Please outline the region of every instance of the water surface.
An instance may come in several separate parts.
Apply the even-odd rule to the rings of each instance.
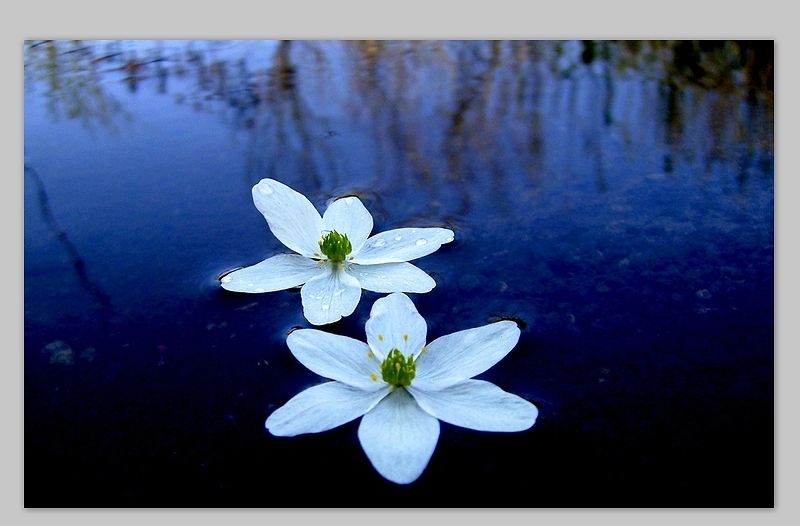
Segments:
[[[774,503],[774,168],[772,42],[495,42],[40,41],[25,43],[24,299],[25,507],[652,507],[771,507]],[[373,215],[376,232],[404,226],[446,226],[456,233],[455,241],[415,263],[438,282],[432,293],[410,295],[428,324],[429,339],[504,318],[516,320],[523,330],[518,346],[481,377],[534,403],[541,413],[535,427],[520,434],[481,433],[444,424],[436,451],[421,479],[409,486],[394,486],[375,472],[357,442],[357,421],[318,435],[276,439],[264,429],[265,417],[301,390],[322,380],[290,355],[284,339],[293,328],[306,326],[297,289],[253,296],[222,291],[218,275],[284,251],[253,204],[250,189],[265,176],[280,180],[306,195],[321,211],[337,196],[358,195]],[[324,329],[364,340],[364,323],[378,294],[365,291],[355,314]]]

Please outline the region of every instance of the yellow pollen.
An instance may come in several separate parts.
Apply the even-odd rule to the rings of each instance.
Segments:
[[[409,334],[404,334],[403,337],[404,341],[408,341],[409,336],[407,335]]]
[[[374,358],[374,354],[370,351],[369,350],[367,354],[368,358],[372,359]]]
[[[423,346],[421,350],[421,354],[423,354],[427,353],[427,347],[425,346]]]
[[[370,377],[373,381],[377,381],[378,379],[377,375],[374,373],[370,373]]]
[[[378,334],[378,337],[379,341],[383,341],[384,340],[384,336],[382,334]]]

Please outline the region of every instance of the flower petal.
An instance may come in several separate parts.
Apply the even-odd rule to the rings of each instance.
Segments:
[[[287,338],[287,345],[294,356],[310,370],[326,378],[337,380],[353,387],[373,391],[387,386],[381,379],[380,361],[373,357],[369,346],[365,343],[348,337],[328,333],[314,329],[300,329],[292,332]]]
[[[479,380],[466,380],[447,387],[439,391],[430,391],[418,388],[413,384],[407,388],[414,397],[419,406],[433,416],[451,424],[480,431],[511,432],[521,431],[530,428],[535,422],[539,412],[536,406],[516,395],[506,392],[492,383]]]
[[[427,332],[427,325],[424,319],[417,311],[413,303],[404,293],[393,293],[375,301],[371,310],[370,316],[365,325],[367,341],[378,359],[382,361],[394,347],[407,356],[419,353],[426,342]]]
[[[428,344],[425,353],[420,355],[417,361],[417,367],[414,385],[423,389],[440,389],[472,377],[487,370],[508,354],[518,342],[520,330],[513,321],[504,320],[481,327],[465,330],[441,337]]]
[[[296,254],[278,254],[255,265],[234,271],[223,277],[220,281],[223,288],[230,291],[252,293],[273,292],[299,286],[324,270],[317,262]]]
[[[341,234],[346,234],[352,246],[353,253],[357,253],[368,237],[373,227],[373,220],[371,215],[360,200],[356,197],[346,197],[334,201],[323,214],[323,228],[328,231],[335,230]]]
[[[369,238],[358,252],[353,252],[354,258],[352,262],[362,264],[375,264],[393,262],[406,262],[433,253],[443,244],[453,241],[455,235],[451,230],[442,228],[401,228],[380,233]]]
[[[340,264],[333,264],[328,262],[323,265],[323,272],[308,280],[301,290],[301,295],[304,314],[307,320],[314,325],[320,325],[337,322],[341,317],[351,315],[360,300],[361,288],[358,280],[345,272]]]
[[[322,236],[323,226],[322,218],[314,206],[306,197],[280,182],[270,179],[263,179],[251,189],[256,208],[260,211],[267,221],[271,231],[279,241],[292,250],[306,257],[312,257],[319,252],[319,242]]]
[[[374,408],[364,415],[358,430],[358,436],[363,449],[375,469],[385,478],[398,484],[408,484],[414,481],[422,474],[434,451],[439,437],[439,424],[438,420],[422,410],[405,390],[397,389],[378,403]]]
[[[373,265],[365,265],[351,264],[347,272],[356,277],[363,289],[381,293],[403,292],[418,293],[428,292],[434,288],[436,283],[428,274],[410,263],[405,262],[385,263]]]
[[[316,433],[332,429],[355,419],[371,410],[388,392],[388,388],[384,391],[369,392],[354,388],[338,382],[327,382],[307,389],[299,393],[270,415],[264,425],[275,436],[293,436],[306,433]]]

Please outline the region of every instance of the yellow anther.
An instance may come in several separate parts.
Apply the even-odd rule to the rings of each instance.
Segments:
[[[423,354],[427,353],[427,347],[425,346],[423,346],[421,350],[421,354]]]
[[[398,371],[399,372],[401,368],[401,364],[400,363],[396,363],[394,364],[396,371]]]
[[[377,381],[378,379],[377,375],[374,373],[370,373],[370,377],[373,381]]]
[[[379,341],[383,341],[384,340],[384,336],[382,334],[378,334],[378,337]]]
[[[369,350],[367,354],[368,358],[372,359],[374,358],[374,354],[370,351]]]
[[[404,341],[408,341],[409,337],[408,334],[404,334],[403,337]]]

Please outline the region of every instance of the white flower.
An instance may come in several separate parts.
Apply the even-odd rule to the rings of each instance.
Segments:
[[[335,200],[321,216],[306,196],[273,179],[263,179],[251,189],[255,205],[265,218],[275,237],[296,254],[279,254],[257,264],[233,272],[221,278],[222,287],[232,291],[254,293],[278,291],[302,285],[301,293],[304,315],[314,325],[329,324],[353,313],[360,299],[362,289],[381,293],[402,292],[425,293],[435,288],[435,282],[426,272],[407,262],[435,252],[442,244],[453,241],[454,233],[446,228],[404,228],[387,231],[368,238],[373,227],[373,218],[358,198],[350,197]]]
[[[539,411],[533,404],[488,382],[470,378],[487,370],[510,352],[519,339],[520,331],[515,322],[503,321],[441,337],[426,345],[426,323],[406,294],[394,293],[376,301],[366,324],[367,344],[354,339],[313,329],[296,330],[288,336],[287,343],[294,356],[310,370],[333,381],[314,386],[299,393],[267,418],[265,426],[273,435],[284,436],[321,432],[340,426],[363,415],[358,431],[360,443],[371,463],[382,476],[398,484],[410,484],[421,475],[430,460],[438,440],[440,421],[475,430],[510,432],[529,429],[535,422]]]

